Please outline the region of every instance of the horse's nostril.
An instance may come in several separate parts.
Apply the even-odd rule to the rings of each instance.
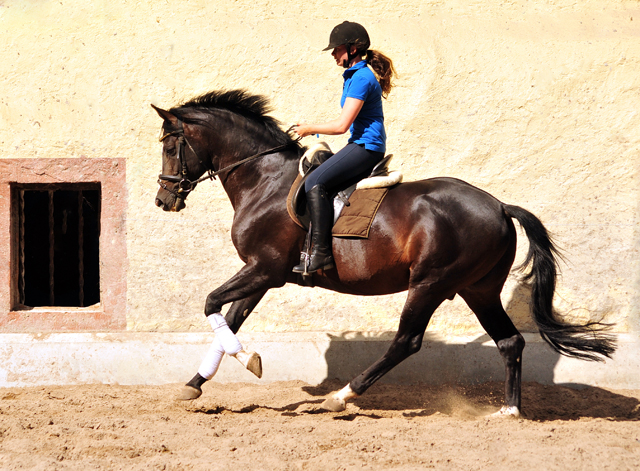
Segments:
[[[160,207],[160,209],[163,205],[163,202],[158,198],[156,198],[155,201],[156,206]]]

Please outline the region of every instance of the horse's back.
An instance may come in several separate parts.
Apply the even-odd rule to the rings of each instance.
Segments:
[[[475,198],[494,202],[501,204],[499,200],[487,192],[463,180],[451,177],[433,177],[433,178],[404,182],[391,188],[391,193],[397,193],[402,194],[408,192],[417,196],[421,194],[431,196],[444,195],[448,198],[463,198],[471,196]]]
[[[485,227],[490,224],[504,228],[510,219],[505,217],[502,203],[496,198],[487,192],[462,180],[448,177],[438,177],[403,183],[391,189],[383,202],[380,209],[384,217],[405,220],[410,225],[425,219],[437,220],[458,226],[480,224]]]

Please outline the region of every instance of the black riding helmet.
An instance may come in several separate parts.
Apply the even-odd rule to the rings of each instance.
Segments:
[[[334,27],[330,35],[329,45],[322,51],[326,51],[344,45],[347,47],[348,60],[343,62],[343,67],[346,69],[353,58],[369,49],[370,45],[370,41],[369,36],[365,28],[360,24],[353,22],[346,21]],[[356,46],[357,50],[355,54],[351,54],[351,46]]]

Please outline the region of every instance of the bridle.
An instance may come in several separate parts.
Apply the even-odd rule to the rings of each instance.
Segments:
[[[173,136],[177,136],[177,147],[176,151],[181,169],[179,175],[170,175],[160,174],[158,178],[158,184],[165,190],[169,192],[178,198],[185,199],[197,184],[205,180],[215,180],[216,176],[257,158],[282,151],[290,147],[292,143],[289,143],[274,147],[253,155],[216,171],[202,161],[195,150],[190,144],[185,135],[182,121],[178,121],[178,129],[164,134],[160,137],[159,141],[162,142],[169,137]],[[203,166],[207,168],[207,175],[193,181],[188,179],[188,172],[187,163],[184,150],[186,144]],[[178,184],[177,190],[169,188],[164,181]],[[299,137],[292,142],[298,142],[301,138]],[[287,130],[287,133],[291,131],[294,126]]]

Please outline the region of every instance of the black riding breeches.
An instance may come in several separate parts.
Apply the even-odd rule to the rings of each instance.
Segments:
[[[319,184],[323,184],[329,194],[341,188],[345,188],[360,180],[368,177],[375,166],[384,156],[384,152],[377,152],[366,149],[362,146],[354,143],[350,143],[331,157],[310,174],[305,183],[305,192],[307,192],[315,186]]]

